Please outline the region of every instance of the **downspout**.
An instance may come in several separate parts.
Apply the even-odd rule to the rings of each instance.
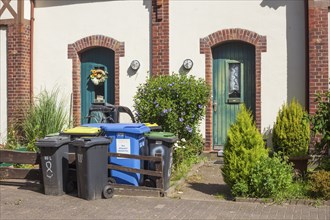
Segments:
[[[34,49],[33,51],[34,45],[34,19],[35,21],[34,14],[34,9],[35,5],[34,4],[34,0],[30,0],[31,5],[30,10],[30,99],[31,105],[33,102],[33,81],[34,83],[33,74],[33,59]]]
[[[305,0],[304,2],[305,20],[305,80],[306,78],[305,83],[305,107],[308,112],[309,110],[310,103],[309,96],[310,96],[309,91],[309,6],[308,1],[310,0]]]

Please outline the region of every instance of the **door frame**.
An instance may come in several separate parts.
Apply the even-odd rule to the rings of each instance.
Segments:
[[[120,64],[118,59],[125,56],[125,42],[120,42],[110,37],[102,35],[93,35],[81,39],[72,44],[68,44],[68,58],[72,60],[72,75],[73,101],[72,105],[73,111],[73,125],[76,126],[80,125],[81,117],[81,99],[80,101],[81,93],[80,89],[81,84],[80,75],[80,65],[81,67],[80,55],[83,51],[87,50],[93,47],[104,47],[110,49],[114,51],[114,58],[115,70],[114,74],[115,80],[115,103],[117,106],[120,102],[120,97],[119,90],[120,92],[119,71]]]
[[[245,29],[233,28],[235,29],[226,29],[220,30],[200,39],[200,53],[205,55],[205,79],[208,84],[213,88],[213,80],[212,76],[213,72],[213,65],[212,48],[222,43],[230,41],[240,41],[251,44],[255,46],[255,66],[256,64],[255,73],[256,77],[255,81],[256,87],[256,98],[255,96],[256,104],[256,125],[260,132],[261,128],[261,53],[267,51],[267,41],[266,37]],[[213,96],[211,100],[208,104],[206,111],[205,138],[205,142],[204,151],[213,151],[213,117],[212,119],[213,111]]]

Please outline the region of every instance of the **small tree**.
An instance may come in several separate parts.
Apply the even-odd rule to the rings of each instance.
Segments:
[[[310,127],[307,113],[299,103],[296,99],[293,99],[289,105],[284,104],[278,113],[274,126],[273,131],[273,143],[275,152],[282,152],[285,156],[292,157],[299,156],[303,156],[307,155],[308,151],[308,147],[310,140]]]
[[[232,124],[228,132],[227,140],[225,145],[224,152],[224,165],[222,169],[224,180],[232,189],[233,194],[237,196],[240,195],[244,195],[244,193],[248,192],[249,176],[252,169],[259,160],[268,156],[268,151],[265,147],[264,142],[261,135],[256,126],[253,120],[252,113],[246,109],[245,104],[241,105],[239,113],[237,115],[236,122]]]

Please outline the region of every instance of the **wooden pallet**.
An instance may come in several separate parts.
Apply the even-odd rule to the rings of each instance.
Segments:
[[[141,164],[145,161],[151,161],[155,163],[155,170],[138,169],[110,164],[108,165],[108,169],[141,174],[156,177],[156,187],[134,186],[123,184],[111,184],[114,188],[114,195],[141,196],[161,197],[165,195],[163,188],[164,184],[163,173],[163,160],[161,155],[151,156],[132,155],[126,154],[108,153],[108,157],[117,157],[141,160]],[[25,164],[31,164],[34,168],[28,169],[24,168],[4,167],[0,167],[0,184],[5,185],[12,185],[21,184],[21,180],[34,181],[39,182],[41,185],[43,181],[41,165],[40,154],[36,152],[26,152],[0,149],[0,163]],[[68,157],[70,166],[75,166],[75,154],[70,152]],[[72,175],[75,175],[74,171],[69,179],[75,179]]]

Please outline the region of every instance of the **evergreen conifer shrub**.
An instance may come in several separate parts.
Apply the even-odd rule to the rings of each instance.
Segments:
[[[289,105],[285,104],[282,107],[279,111],[273,129],[273,143],[275,152],[282,152],[282,154],[289,157],[302,156],[307,155],[308,151],[308,147],[310,140],[310,127],[308,119],[307,113],[299,103],[296,99],[293,99]]]
[[[262,136],[256,127],[255,123],[253,119],[251,111],[246,109],[245,105],[242,105],[238,114],[237,115],[236,122],[232,124],[228,132],[227,139],[224,150],[224,165],[222,169],[224,180],[231,188],[234,196],[241,196],[248,192],[249,177],[252,169],[258,161],[264,158],[268,157],[268,150],[265,148],[264,143]]]

